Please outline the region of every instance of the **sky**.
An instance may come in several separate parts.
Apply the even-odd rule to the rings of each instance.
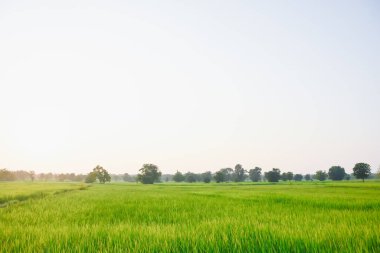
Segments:
[[[267,171],[273,168],[298,173],[312,173],[338,164],[351,173],[356,162],[367,162],[375,172],[380,164],[380,4],[377,0],[340,1],[173,1],[96,1],[92,0],[40,1],[16,1],[0,0],[0,168],[32,170],[39,172],[65,172],[86,173],[99,164],[112,173],[137,173],[144,163],[155,163],[163,173],[212,171],[241,164],[248,170],[257,166]]]

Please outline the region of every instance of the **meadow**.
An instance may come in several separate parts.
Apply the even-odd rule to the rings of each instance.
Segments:
[[[167,183],[151,185],[144,185],[131,183],[93,184],[88,187],[81,184],[61,183],[0,183],[0,199],[2,203],[0,210],[0,252],[206,252],[380,252],[380,182],[325,182],[321,183],[311,182],[271,184],[262,183],[186,184]],[[37,192],[42,196],[32,198]]]

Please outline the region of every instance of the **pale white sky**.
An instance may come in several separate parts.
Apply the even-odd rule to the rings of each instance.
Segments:
[[[67,172],[86,173],[99,164],[113,173],[136,173],[143,163],[156,163],[164,173],[172,173],[177,170],[199,172],[233,166],[239,162],[247,169],[259,166],[266,171],[274,167],[287,171],[310,173],[318,169],[326,170],[333,165],[342,165],[349,173],[356,162],[368,162],[375,171],[380,164],[380,5],[378,1],[129,1],[14,1],[0,0],[0,168],[35,170],[39,172]]]

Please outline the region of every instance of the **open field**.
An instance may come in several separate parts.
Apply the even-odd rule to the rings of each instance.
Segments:
[[[20,183],[8,182],[0,182],[0,207],[10,204],[14,204],[15,202],[24,201],[30,199],[41,198],[47,195],[52,194],[57,194],[65,192],[74,190],[87,188],[87,186],[82,183],[74,183],[42,182],[24,182]]]
[[[92,252],[96,251],[123,252],[267,252],[380,252],[380,182],[326,182],[322,183],[276,184],[159,184],[155,185],[119,184],[94,185],[83,190],[71,190],[82,188],[79,184],[41,183],[0,183],[0,198],[13,195],[17,188],[17,194],[33,194],[33,192],[58,192],[62,194],[45,194],[40,198],[33,198],[11,204],[0,208],[0,252],[7,252]]]

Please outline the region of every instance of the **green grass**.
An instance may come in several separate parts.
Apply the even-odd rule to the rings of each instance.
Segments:
[[[0,209],[0,252],[92,252],[96,251],[115,252],[380,252],[380,182],[350,182],[334,183],[327,183],[257,184],[159,184],[155,185],[117,184],[95,185],[83,191],[71,191],[60,194],[48,194],[42,198],[32,199],[12,205]],[[1,194],[4,195],[3,182],[0,186]],[[13,188],[18,188],[20,183],[14,183]],[[11,183],[6,185],[8,190],[12,188]]]
[[[57,194],[68,191],[87,188],[87,186],[82,183],[76,183],[38,182],[0,182],[0,207],[4,207],[9,204],[13,204],[19,201],[25,201],[29,199],[41,198],[47,195],[52,194]]]

